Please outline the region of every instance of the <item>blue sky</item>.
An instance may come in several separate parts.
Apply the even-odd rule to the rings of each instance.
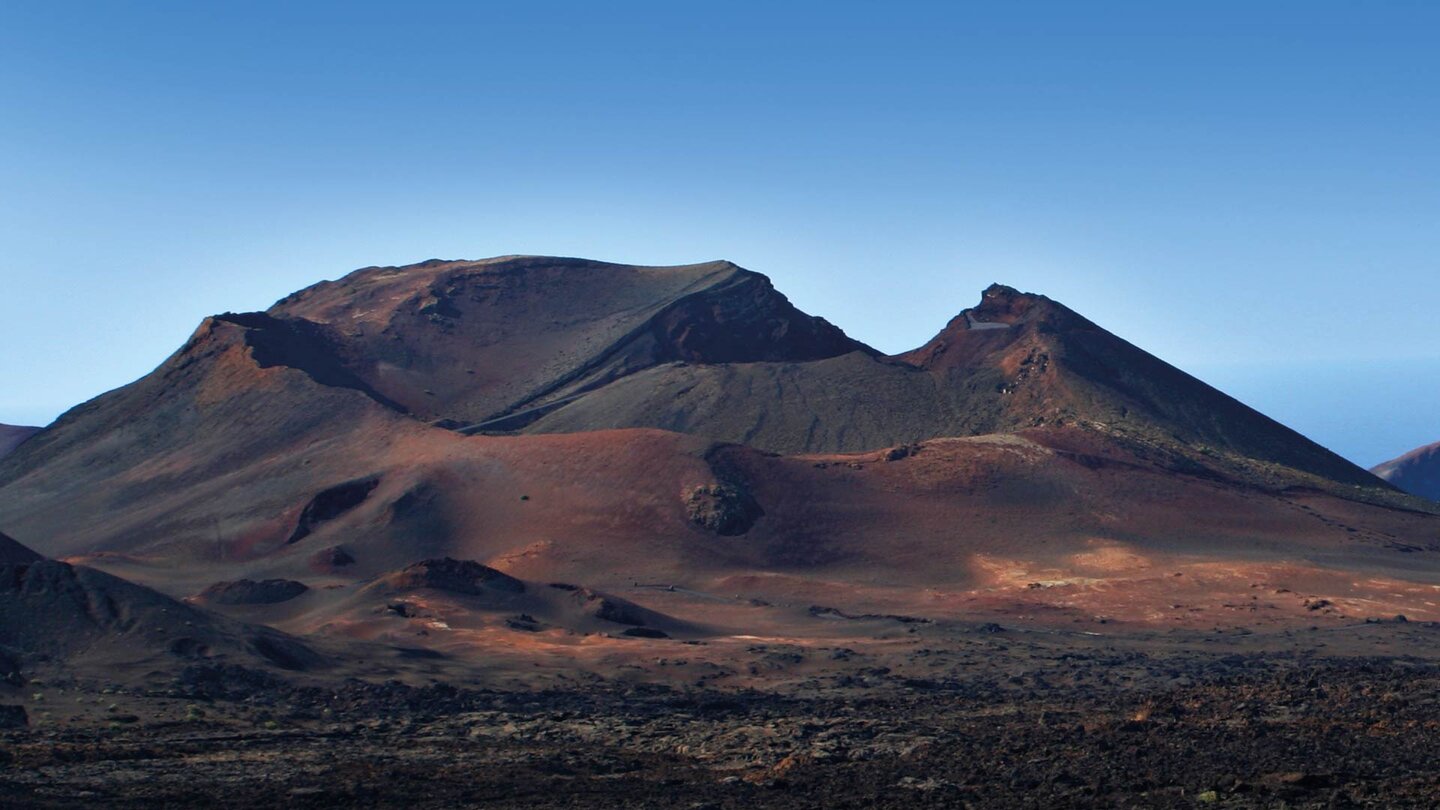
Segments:
[[[1332,2],[642,3],[79,3],[10,0],[0,14],[0,423],[45,423],[69,406],[147,373],[213,311],[260,309],[292,290],[364,265],[541,252],[659,265],[724,257],[769,275],[795,302],[887,352],[918,346],[993,280],[1047,294],[1367,466],[1439,436],[1440,352],[1440,3]]]

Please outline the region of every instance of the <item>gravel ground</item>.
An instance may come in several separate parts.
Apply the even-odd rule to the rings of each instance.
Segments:
[[[192,667],[161,690],[107,689],[75,682],[46,683],[52,703],[86,707],[61,722],[52,708],[25,727],[0,731],[0,807],[314,806],[423,807],[1068,807],[1433,807],[1440,803],[1440,764],[1432,745],[1440,731],[1440,666],[1419,659],[1302,657],[1264,661],[1231,655],[1107,656],[1082,652],[1069,657],[1063,684],[1050,666],[930,680],[882,677],[859,687],[817,682],[785,692],[684,690],[661,686],[604,687],[582,691],[509,692],[352,681],[332,686],[302,686],[243,669]],[[1147,676],[1108,686],[1100,675],[1125,667]]]

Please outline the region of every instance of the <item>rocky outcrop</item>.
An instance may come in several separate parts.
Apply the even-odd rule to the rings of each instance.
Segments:
[[[385,583],[396,589],[422,589],[426,588],[467,595],[480,595],[488,592],[523,593],[526,589],[525,583],[504,573],[474,561],[448,558],[420,561],[388,576]]]
[[[199,596],[201,600],[215,604],[234,605],[276,604],[290,600],[306,592],[309,588],[304,584],[295,580],[275,579],[257,581],[246,579],[217,582],[206,588]]]
[[[571,599],[585,614],[604,621],[635,627],[640,627],[655,623],[654,619],[663,618],[658,614],[641,607],[629,601],[584,587],[572,587],[557,586],[564,590],[569,590]]]
[[[855,351],[876,354],[824,319],[801,312],[762,275],[738,269],[732,280],[684,298],[667,308],[651,322],[650,331],[658,344],[657,360],[708,363],[759,362],[804,362],[828,358]]]
[[[722,536],[736,536],[745,534],[765,512],[746,490],[732,483],[717,482],[694,487],[684,494],[686,513],[691,522],[709,531]]]
[[[357,373],[356,367],[365,365],[355,361],[346,342],[332,328],[300,318],[282,318],[266,313],[251,312],[247,313],[225,313],[206,320],[207,324],[220,323],[241,327],[243,339],[259,368],[285,367],[300,370],[316,382],[326,386],[356,390],[385,406],[403,412],[404,406],[378,392]]]
[[[321,491],[312,497],[305,505],[289,538],[286,543],[295,543],[310,535],[324,523],[334,519],[364,502],[379,483],[378,476],[371,476],[342,483]]]
[[[356,560],[352,554],[342,546],[337,545],[322,549],[311,555],[308,559],[311,569],[321,573],[332,573],[338,570],[354,564]]]
[[[1080,329],[1099,329],[1095,325],[1066,307],[1042,295],[1021,292],[1007,285],[993,284],[982,292],[981,301],[977,306],[963,310],[926,344],[914,350],[897,356],[898,360],[917,367],[931,370],[972,364],[1021,339],[1029,332],[1051,332]]]

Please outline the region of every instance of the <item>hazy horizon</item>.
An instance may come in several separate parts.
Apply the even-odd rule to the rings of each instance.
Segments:
[[[727,258],[767,276],[801,308],[890,353],[920,345],[994,280],[1046,295],[1366,467],[1439,438],[1440,336],[1432,310],[1440,290],[1439,216],[1440,58],[1432,42],[1440,7],[1415,3],[1214,3],[1187,9],[1136,2],[908,5],[883,11],[861,4],[736,5],[722,10],[643,3],[622,6],[321,3],[14,4],[0,10],[0,188],[0,282],[0,423],[44,423],[68,407],[142,376],[178,347],[206,314],[263,308],[289,292],[360,266],[536,252],[657,265]]]

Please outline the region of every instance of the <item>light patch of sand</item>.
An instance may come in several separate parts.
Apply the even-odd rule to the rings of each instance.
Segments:
[[[517,568],[521,568],[527,564],[545,560],[553,555],[555,544],[550,540],[538,540],[491,558],[486,564],[491,567],[512,574]]]
[[[1122,544],[1099,539],[1092,539],[1086,542],[1092,548],[1070,555],[1067,562],[1078,570],[1097,575],[1112,574],[1122,572],[1137,572],[1155,567],[1155,562],[1152,558],[1142,554]]]

